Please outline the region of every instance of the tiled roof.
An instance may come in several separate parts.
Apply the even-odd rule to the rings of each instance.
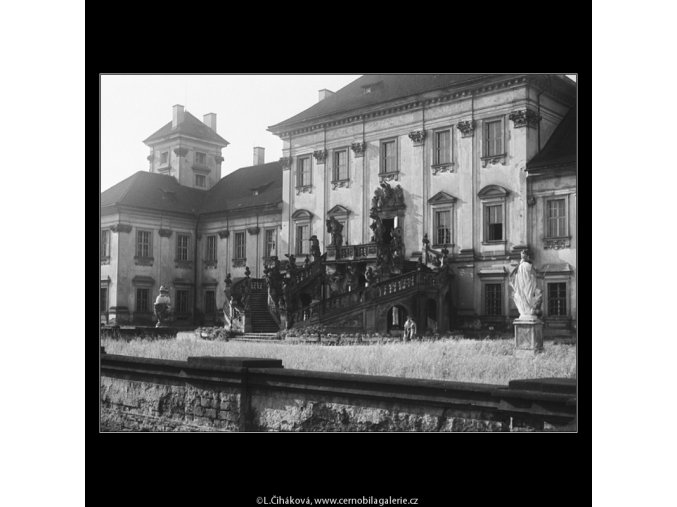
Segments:
[[[144,143],[148,144],[153,141],[161,139],[169,135],[176,134],[183,134],[189,136],[214,142],[226,146],[230,143],[224,139],[211,128],[187,111],[185,111],[183,121],[179,123],[176,129],[172,129],[172,123],[171,121],[165,125],[145,140]]]
[[[469,74],[370,74],[361,77],[337,91],[334,95],[328,97],[300,113],[268,128],[272,131],[309,120],[333,114],[366,107],[389,101],[440,89],[447,88],[480,80],[489,77],[500,77],[509,75]],[[364,91],[368,89],[372,89],[368,94]]]
[[[576,162],[576,108],[571,108],[564,117],[551,136],[546,144],[527,164],[527,170],[529,173],[542,172],[556,169]]]
[[[103,192],[101,196],[101,207],[124,206],[171,212],[191,214],[214,213],[244,209],[252,207],[276,205],[282,201],[282,168],[279,162],[241,168],[223,178],[208,191],[191,188],[182,185],[172,176],[140,171]]]
[[[209,213],[227,210],[236,210],[256,206],[273,205],[282,202],[282,168],[279,161],[255,166],[241,168],[229,174],[220,180],[208,193],[201,208],[201,213]],[[254,195],[255,191],[259,195]]]
[[[150,209],[160,211],[166,211],[193,214],[198,211],[207,191],[187,187],[179,184],[177,180],[171,176],[154,173],[139,171],[105,191],[101,195],[101,208],[118,205]]]

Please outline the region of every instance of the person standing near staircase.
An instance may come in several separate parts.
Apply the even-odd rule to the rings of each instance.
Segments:
[[[417,328],[416,324],[410,316],[408,316],[406,321],[404,325],[403,341],[408,341],[412,340],[416,337],[417,333]]]

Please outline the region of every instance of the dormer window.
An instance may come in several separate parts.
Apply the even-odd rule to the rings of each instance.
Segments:
[[[202,165],[206,165],[206,154],[202,152],[196,152],[195,155],[195,163],[198,164]]]
[[[382,86],[382,82],[380,81],[378,82],[369,84],[362,86],[362,88],[363,94],[367,94],[372,93],[376,91]]]

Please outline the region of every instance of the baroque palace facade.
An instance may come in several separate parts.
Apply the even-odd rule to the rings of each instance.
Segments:
[[[400,330],[407,315],[413,316],[421,330],[440,331],[466,326],[507,326],[518,314],[511,297],[509,277],[525,248],[530,252],[543,289],[543,317],[547,329],[571,329],[576,320],[576,85],[563,75],[365,75],[335,93],[321,89],[319,102],[295,116],[267,129],[283,140],[283,158],[265,165],[261,148],[255,148],[255,163],[220,179],[221,150],[229,143],[216,134],[215,115],[206,115],[202,122],[175,105],[173,121],[148,138],[150,171],[137,173],[102,194],[102,309],[109,321],[152,322],[152,302],[161,284],[169,287],[177,319],[216,321],[224,305],[226,325],[234,326],[234,308],[248,323],[242,327],[253,330],[266,319],[272,329],[318,322],[335,327],[378,331]],[[256,293],[265,293],[264,277],[272,290],[256,304]],[[230,272],[233,283],[223,281]]]

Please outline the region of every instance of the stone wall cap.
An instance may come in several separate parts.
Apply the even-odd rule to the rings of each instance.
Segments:
[[[538,379],[522,379],[509,381],[508,385],[510,389],[523,389],[533,391],[538,391],[556,393],[576,394],[577,379],[561,378],[540,378]]]
[[[187,362],[189,366],[224,366],[237,367],[260,368],[283,368],[282,361],[281,359],[260,358],[242,357],[227,357],[205,356],[197,356],[193,357],[188,357]]]

